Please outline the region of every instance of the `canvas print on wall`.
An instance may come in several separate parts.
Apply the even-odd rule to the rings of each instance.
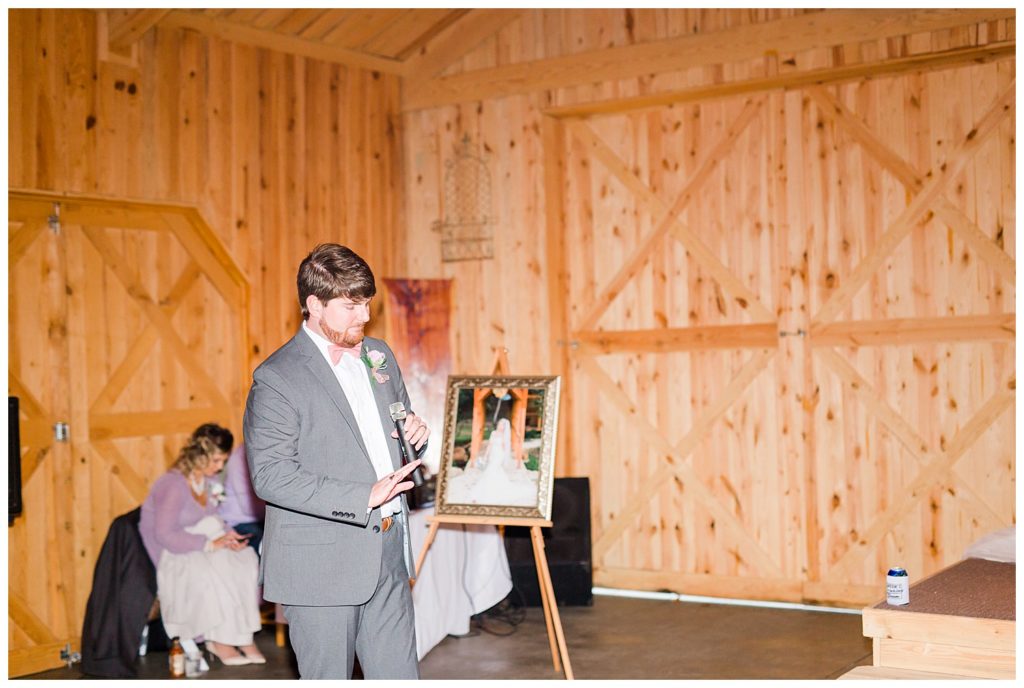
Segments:
[[[559,377],[490,376],[486,377],[449,377],[447,392],[441,467],[438,483],[437,513],[504,517],[550,519],[559,389]]]

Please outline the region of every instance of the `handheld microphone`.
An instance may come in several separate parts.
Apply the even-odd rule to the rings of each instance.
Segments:
[[[407,415],[403,402],[396,402],[389,405],[389,411],[398,435],[400,449],[402,457],[402,466],[406,465],[417,458],[416,451],[409,442],[404,432],[404,421]],[[424,484],[424,480],[421,474],[420,466],[412,471],[411,475],[413,482],[416,487],[420,487]]]

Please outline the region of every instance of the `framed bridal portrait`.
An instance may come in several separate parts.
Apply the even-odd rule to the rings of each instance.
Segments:
[[[556,377],[487,376],[483,377],[453,376],[448,378],[436,511],[440,515],[465,515],[549,520],[551,512],[560,380]]]

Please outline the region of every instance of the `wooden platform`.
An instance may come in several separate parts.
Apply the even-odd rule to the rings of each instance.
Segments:
[[[877,666],[859,666],[837,678],[840,680],[891,680],[895,679],[906,680],[948,680],[952,679],[969,680],[974,677],[954,675]]]
[[[847,673],[841,678],[901,678],[887,670],[910,671],[902,678],[935,678],[935,673],[947,678],[1015,679],[1015,564],[968,558],[910,587],[910,605],[892,606],[883,602],[863,610],[864,635],[873,639],[873,669],[877,676],[861,667],[857,677]]]

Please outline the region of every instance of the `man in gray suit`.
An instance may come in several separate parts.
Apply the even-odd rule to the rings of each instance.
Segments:
[[[404,492],[414,484],[403,480],[421,461],[402,466],[394,427],[388,405],[401,401],[409,409],[409,398],[391,350],[383,341],[362,336],[376,284],[369,266],[350,249],[336,244],[322,244],[301,262],[298,273],[298,295],[305,321],[300,331],[255,370],[244,416],[245,445],[255,493],[267,503],[260,572],[266,600],[282,603],[302,679],[351,678],[355,653],[366,679],[418,678],[412,598],[408,581],[413,572]],[[408,414],[403,433],[417,450],[424,445],[430,431],[419,417]]]

